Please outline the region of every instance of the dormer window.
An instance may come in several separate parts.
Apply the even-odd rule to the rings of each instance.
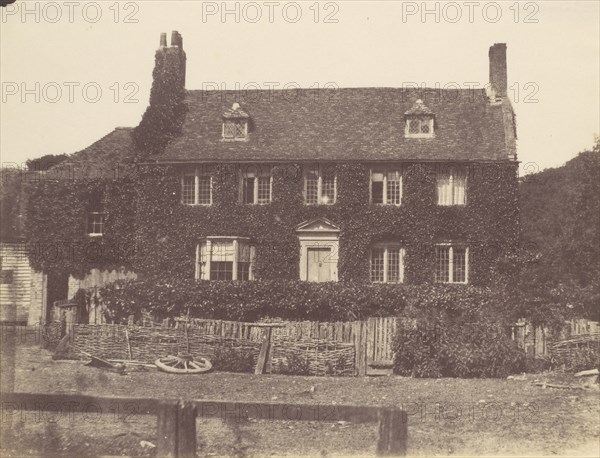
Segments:
[[[419,99],[415,103],[412,108],[405,113],[405,138],[434,138],[434,113],[429,108],[424,105],[423,101]]]
[[[234,103],[231,109],[227,110],[223,115],[222,136],[223,140],[229,141],[242,140],[246,140],[248,137],[248,125],[249,115],[244,111],[243,111],[238,103]]]

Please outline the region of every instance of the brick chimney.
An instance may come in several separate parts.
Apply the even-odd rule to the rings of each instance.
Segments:
[[[506,47],[506,43],[497,43],[489,48],[489,74],[491,94],[492,100],[499,99],[507,96],[507,70]]]
[[[162,78],[161,85],[167,83],[173,83],[180,85],[180,89],[185,89],[186,55],[183,49],[183,40],[181,34],[174,30],[171,35],[171,46],[167,48],[167,37],[166,33],[161,33],[160,38],[160,46],[156,53],[155,62],[155,67],[153,75],[155,83],[157,83],[157,78]]]

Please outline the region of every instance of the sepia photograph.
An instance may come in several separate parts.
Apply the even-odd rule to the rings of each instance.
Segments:
[[[0,455],[4,457],[341,457],[390,456],[515,457],[519,456],[600,457],[600,4],[597,0],[402,1],[394,0],[203,1],[199,0],[0,0]]]

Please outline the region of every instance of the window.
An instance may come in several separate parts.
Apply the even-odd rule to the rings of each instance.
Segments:
[[[371,282],[399,283],[403,282],[404,268],[404,249],[396,244],[378,244],[371,250],[370,261]]]
[[[233,237],[209,237],[205,241],[198,245],[197,254],[197,261],[196,278],[204,280],[238,280],[242,281],[253,280],[253,265],[255,254],[255,248],[250,244],[248,239]]]
[[[87,234],[91,236],[102,236],[104,227],[105,219],[104,206],[105,208],[105,197],[104,193],[98,192],[92,195],[88,204],[87,225]]]
[[[466,205],[466,175],[465,171],[457,168],[451,168],[448,170],[437,174],[437,185],[438,205],[448,206],[453,205]]]
[[[267,204],[271,202],[272,188],[272,177],[270,168],[267,170],[261,170],[254,172],[244,172],[242,178],[242,194],[241,198],[243,203],[248,204]]]
[[[186,205],[212,205],[212,187],[213,187],[211,174],[197,170],[193,173],[187,173],[183,175],[182,179],[181,202]]]
[[[248,124],[246,119],[228,119],[223,121],[223,139],[235,140],[246,139],[248,132]]]
[[[307,168],[305,172],[305,203],[310,205],[321,204],[334,204],[336,200],[336,176],[332,167],[326,167],[325,169],[317,165],[312,165]]]
[[[88,212],[88,235],[93,236],[99,236],[103,235],[103,229],[105,214],[101,212]]]
[[[371,172],[371,202],[375,204],[379,204],[400,205],[402,197],[402,173],[398,170],[376,170]]]
[[[443,283],[467,283],[468,279],[468,248],[449,244],[436,245],[436,262],[435,281]]]
[[[411,109],[405,112],[405,137],[410,138],[430,138],[434,137],[434,112],[424,105],[423,101],[419,99],[415,101],[415,102]]]

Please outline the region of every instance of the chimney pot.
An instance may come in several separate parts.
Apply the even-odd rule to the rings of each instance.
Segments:
[[[167,34],[165,33],[161,33],[160,38],[160,47],[166,47],[167,45]]]
[[[507,96],[507,66],[506,51],[507,47],[505,43],[496,43],[489,48],[489,74],[492,97],[495,98],[501,98]]]
[[[180,34],[176,31],[172,31],[171,38],[171,46],[179,46],[181,49],[182,45],[182,38]]]

